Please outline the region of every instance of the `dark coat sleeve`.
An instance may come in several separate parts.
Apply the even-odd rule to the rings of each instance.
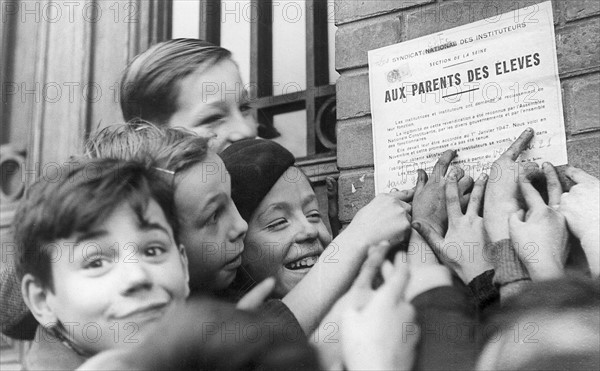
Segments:
[[[473,305],[466,288],[453,286],[446,286],[433,289],[423,293],[413,299],[412,303],[417,311],[417,319],[421,334],[414,370],[468,370],[474,368],[480,348],[479,325],[477,317],[477,311]]]

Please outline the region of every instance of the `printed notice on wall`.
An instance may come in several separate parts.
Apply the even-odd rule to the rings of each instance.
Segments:
[[[528,127],[533,128],[536,134],[529,147],[519,158],[524,161],[551,162],[556,165],[567,164],[567,157],[560,84],[558,74],[551,2],[544,2],[452,29],[369,52],[369,72],[374,148],[376,193],[387,192],[394,188],[405,189],[416,185],[417,169],[422,168],[430,172],[437,159],[446,149],[458,150],[455,162],[473,177],[489,170],[493,161]]]

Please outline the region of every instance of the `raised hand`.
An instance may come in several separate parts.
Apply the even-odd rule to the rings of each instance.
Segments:
[[[600,180],[580,169],[569,166],[565,172],[568,177],[576,183],[569,191],[561,196],[558,210],[565,216],[568,226],[571,231],[580,241],[587,258],[591,270],[596,276],[600,275]]]
[[[512,214],[509,220],[509,231],[513,247],[520,259],[526,267],[532,280],[542,280],[560,277],[563,273],[568,251],[567,247],[568,233],[565,218],[561,213],[557,211],[562,193],[562,189],[555,170],[551,164],[544,162],[543,169],[547,181],[549,206],[545,203],[542,197],[524,176],[519,179],[519,186],[528,208],[527,213],[522,210]]]
[[[496,242],[509,238],[509,229],[508,220],[511,215],[520,209],[518,201],[519,189],[517,176],[520,171],[518,165],[515,161],[530,142],[534,135],[533,130],[529,128],[523,132],[515,142],[493,163],[485,194],[484,205],[484,225],[491,242]]]
[[[294,315],[306,333],[313,333],[329,310],[342,295],[350,288],[352,283],[359,273],[361,266],[367,257],[369,246],[384,241],[389,241],[391,245],[405,240],[409,237],[411,229],[409,220],[411,207],[407,202],[412,198],[413,190],[379,195],[357,213],[350,225],[336,237],[323,253],[318,262],[305,276],[282,300]],[[322,283],[327,282],[326,288]]]
[[[405,261],[404,253],[397,253],[393,267],[388,263],[382,267],[385,283],[373,293],[370,301],[363,305],[350,306],[343,314],[341,335],[344,365],[351,370],[408,370],[412,369],[416,354],[415,349],[418,341],[419,331],[413,306],[406,302],[404,296],[409,280],[409,268]],[[366,280],[357,280],[356,285],[361,286],[370,285],[371,281],[367,278],[372,274],[366,273]]]
[[[330,369],[342,365],[342,352],[340,340],[340,326],[343,314],[350,308],[360,308],[370,301],[375,291],[372,286],[375,278],[380,271],[385,261],[385,257],[390,248],[390,244],[385,241],[370,247],[367,258],[362,265],[360,272],[356,279],[348,291],[337,301],[333,307],[325,317],[312,337],[316,340],[316,346],[322,366],[326,369]]]
[[[460,172],[458,168],[452,168],[446,178],[445,196],[448,219],[448,229],[444,238],[427,221],[413,220],[412,226],[427,242],[434,251],[441,262],[456,272],[466,285],[475,277],[493,267],[490,261],[486,260],[484,253],[484,246],[486,241],[483,220],[479,214],[487,180],[487,176],[483,173],[477,180],[471,194],[466,213],[462,213],[458,183]]]
[[[445,193],[444,189],[446,181],[444,176],[452,160],[456,155],[455,151],[449,150],[444,152],[434,167],[430,177],[427,176],[426,172],[422,170],[418,170],[418,177],[413,200],[413,207],[412,216],[414,220],[418,220],[425,221],[441,235],[443,235],[447,227],[447,217],[445,201]],[[459,187],[461,196],[465,191],[472,186],[473,181],[470,176],[464,177],[460,175]],[[461,197],[461,202],[465,199]]]
[[[409,221],[411,209],[411,205],[407,203],[413,198],[414,190],[405,190],[400,192],[384,193],[380,194],[358,212],[350,224],[340,236],[346,234],[346,236],[350,234],[364,246],[368,246],[376,244],[383,240],[386,240],[393,244],[407,240],[411,230]]]

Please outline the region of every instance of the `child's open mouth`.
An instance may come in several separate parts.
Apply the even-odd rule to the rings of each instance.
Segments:
[[[304,257],[295,261],[285,264],[285,268],[291,270],[311,269],[316,263],[318,261],[319,255],[311,255],[313,256]]]

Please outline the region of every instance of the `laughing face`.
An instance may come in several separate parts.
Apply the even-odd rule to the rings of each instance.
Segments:
[[[276,277],[277,282],[273,293],[275,297],[283,297],[303,278],[317,261],[319,256],[331,241],[331,237],[322,220],[316,196],[309,183],[308,179],[296,167],[290,167],[278,180],[261,202],[251,217],[245,241],[245,250],[243,256],[243,267],[252,278],[258,282],[270,276]]]

